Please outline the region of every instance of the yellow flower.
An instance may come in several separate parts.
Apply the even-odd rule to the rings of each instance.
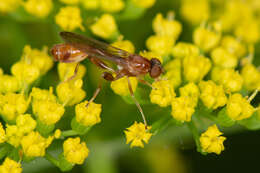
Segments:
[[[42,18],[47,17],[51,11],[53,6],[53,4],[52,0],[27,0],[27,1],[23,3],[25,10],[29,13],[37,17]]]
[[[85,101],[81,103],[77,105],[76,104],[75,110],[76,114],[76,118],[77,122],[83,124],[85,126],[92,126],[96,124],[101,122],[101,120],[100,116],[102,108],[101,109],[101,104],[97,104],[92,102],[90,103],[89,104],[87,108],[86,106],[88,102],[89,101]]]
[[[253,106],[251,106],[249,102],[240,94],[236,93],[236,94],[231,95],[228,100],[227,105],[227,114],[231,119],[236,120],[240,120],[248,118],[253,114],[254,110],[255,110]]]
[[[79,3],[79,0],[59,0],[63,3],[68,4],[70,5],[77,4]]]
[[[37,125],[36,121],[32,118],[30,114],[23,114],[19,115],[16,119],[16,125],[21,133],[25,134],[29,133],[35,129],[36,127],[36,123]]]
[[[189,0],[182,0],[181,3],[182,1],[180,12],[183,18],[189,22],[194,25],[199,24],[204,21],[208,19],[210,15],[210,8],[208,0],[195,0],[197,1]]]
[[[259,25],[258,19],[250,19],[246,20],[241,20],[241,21],[238,27],[236,27],[235,32],[234,30],[236,36],[244,41],[248,43],[257,43],[255,42],[259,41],[260,36]]]
[[[227,98],[226,96],[223,88],[221,84],[220,86],[216,85],[213,81],[201,81],[199,84],[199,85],[201,92],[200,98],[204,104],[208,109],[216,109],[223,106],[227,103]]]
[[[183,74],[186,80],[190,82],[198,82],[204,78],[204,77],[209,71],[211,67],[211,63],[209,59],[203,56],[196,56],[192,55],[184,58],[183,63]]]
[[[180,96],[182,97],[174,98],[172,101],[172,110],[171,115],[177,120],[182,122],[187,121],[187,122],[191,121],[191,118],[193,114],[195,111],[194,107],[195,103],[193,99],[189,97],[188,97]]]
[[[193,83],[189,83],[179,89],[181,97],[188,97],[192,99],[192,103],[194,103],[193,107],[197,106],[197,104],[200,93],[199,89],[197,85]]]
[[[57,139],[61,137],[61,130],[60,129],[56,129],[54,133],[54,138]]]
[[[102,10],[106,12],[118,12],[122,10],[125,6],[124,1],[120,0],[100,0],[100,5]]]
[[[147,129],[143,123],[141,123],[133,122],[135,123],[128,128],[124,132],[126,136],[126,144],[132,142],[130,146],[131,148],[134,147],[139,147],[143,148],[144,147],[143,142],[148,143],[148,142],[152,135],[152,133],[149,133],[149,131],[151,128],[151,126],[148,126]]]
[[[15,10],[16,10],[17,7],[21,4],[21,0],[1,0],[0,3],[0,12],[6,13],[11,12]]]
[[[135,48],[132,42],[128,40],[121,40],[123,41],[119,40],[121,41],[117,41],[111,44],[113,46],[117,48],[119,48],[128,52],[133,53],[135,52]]]
[[[22,134],[24,133],[20,131],[16,125],[8,125],[7,123],[6,128],[6,139],[7,143],[11,144],[12,145],[17,148],[20,144],[22,138],[24,134]]]
[[[198,55],[200,54],[200,50],[199,49],[196,45],[188,43],[182,42],[178,42],[173,48],[171,52],[174,57],[177,58],[183,58],[187,56],[194,55]]]
[[[96,35],[102,38],[106,39],[110,39],[115,37],[118,33],[117,25],[115,20],[113,16],[109,14],[103,14],[97,21],[97,22],[90,26],[90,30]]]
[[[81,2],[83,6],[85,9],[94,10],[98,8],[99,8],[100,4],[100,0],[81,0]]]
[[[3,163],[0,167],[0,172],[3,173],[22,173],[21,163],[20,165],[20,163],[10,159],[7,157],[6,157]]]
[[[196,45],[201,49],[206,52],[207,52],[216,47],[220,41],[221,37],[221,35],[215,31],[213,31],[209,29],[202,27],[197,27],[194,32],[193,35],[193,40]]]
[[[28,135],[23,137],[21,141],[21,144],[23,152],[27,157],[42,157],[45,155],[45,151],[46,149],[51,143],[53,139],[52,135],[47,138],[42,137],[38,132],[33,131],[28,134]]]
[[[133,3],[137,6],[143,8],[149,8],[153,6],[155,4],[156,0],[132,0]]]
[[[40,77],[40,69],[35,65],[31,64],[27,64],[27,63],[23,61],[20,61],[11,66],[11,73],[22,83],[30,84],[34,82],[34,81]]]
[[[165,55],[169,54],[175,42],[172,37],[166,36],[152,35],[154,36],[150,36],[146,41],[146,45],[149,50],[158,54],[162,56]]]
[[[182,26],[180,22],[176,21],[177,20],[164,19],[161,13],[158,13],[154,19],[153,22],[153,29],[157,36],[158,35],[163,36],[167,36],[171,37],[175,40],[177,40],[182,30]]]
[[[170,81],[172,86],[175,88],[176,88],[180,85],[182,81],[181,74],[181,60],[179,59],[176,59],[172,60],[165,65],[164,68],[166,72],[164,76],[165,77]]]
[[[58,66],[58,71],[59,77],[61,81],[64,81],[68,79],[74,75],[74,73],[77,63],[59,63]],[[78,70],[75,78],[74,79],[74,80],[83,78],[86,72],[86,67],[84,65],[80,64],[78,68]]]
[[[219,48],[215,48],[211,53],[211,57],[215,65],[218,66],[225,68],[235,68],[237,66],[238,62],[238,58],[232,54],[228,52],[228,51],[221,47],[217,47]]]
[[[33,49],[28,45],[27,44],[24,48],[23,52],[22,61],[26,62],[35,66],[40,70],[40,74],[42,75],[46,73],[47,71],[51,69],[53,65],[53,61],[51,57],[48,54],[48,49],[49,48],[45,47],[41,50],[35,49]]]
[[[33,87],[35,88],[32,88],[32,90],[30,94],[32,97],[34,102],[34,100],[37,100],[50,101],[54,102],[56,101],[56,97],[53,93],[53,89],[52,87],[48,88],[50,89],[48,90],[37,88]]]
[[[81,142],[80,144],[80,138],[78,137],[76,138],[69,138],[64,141],[63,145],[64,155],[67,161],[73,164],[83,164],[84,160],[87,158],[89,153],[89,149],[87,147],[85,142]]]
[[[222,38],[221,45],[224,48],[230,53],[234,55],[239,58],[243,56],[246,52],[246,48],[244,44],[243,44],[237,39],[231,36],[225,36]]]
[[[82,24],[82,19],[80,15],[80,9],[78,7],[68,6],[66,7],[62,7],[58,13],[55,17],[55,20],[58,25],[64,30],[71,31],[76,29],[79,28],[82,30],[84,30],[84,28]]]
[[[0,95],[0,114],[9,121],[15,120],[18,115],[25,113],[27,109],[30,102],[30,99],[27,100],[23,94],[8,93],[4,95]]]
[[[74,81],[65,82],[58,85],[56,89],[57,95],[59,99],[60,102],[64,105],[70,106],[74,105],[78,103],[84,99],[86,95],[86,92],[82,89],[83,83],[82,79],[78,79]]]
[[[0,75],[0,93],[16,92],[21,90],[21,86],[17,78],[13,76],[9,75]]]
[[[2,68],[0,68],[0,76],[4,74],[2,73],[4,73]]]
[[[39,119],[39,120],[45,124],[49,125],[57,123],[63,115],[65,110],[63,106],[55,102],[46,100],[34,100],[32,106],[33,112]]]
[[[149,59],[150,61],[152,58],[156,58],[162,63],[163,63],[163,59],[162,56],[157,53],[150,51],[143,51],[139,53],[139,54],[145,58]]]
[[[224,88],[226,92],[236,92],[241,90],[242,88],[243,83],[243,79],[239,73],[233,69],[229,69],[225,68],[224,69],[216,67],[214,68],[213,69],[211,75],[212,80],[219,84],[223,85]]]
[[[176,95],[174,91],[174,89],[170,82],[171,81],[165,80],[159,80],[161,81],[157,81],[152,84],[153,88],[150,94],[150,99],[152,103],[157,104],[162,107],[165,107],[170,105],[172,100]]]
[[[5,131],[1,122],[0,123],[0,143],[4,143],[6,140],[6,135]]]
[[[210,126],[205,132],[201,134],[200,139],[200,144],[202,148],[203,152],[212,153],[220,154],[224,149],[223,141],[224,142],[226,138],[226,137],[221,136],[223,133],[219,131],[218,127],[214,124],[215,125]]]
[[[241,75],[242,76],[244,81],[244,85],[246,89],[251,91],[254,90],[259,89],[260,87],[260,71],[258,70],[257,69],[253,64],[247,64],[242,68]]]
[[[110,87],[111,85],[112,90],[117,94],[122,96],[126,96],[130,94],[130,91],[129,90],[127,77],[122,77],[124,78],[121,78],[115,81],[112,81]],[[130,82],[134,93],[136,89],[137,88],[138,82],[136,78],[137,77],[129,77]]]

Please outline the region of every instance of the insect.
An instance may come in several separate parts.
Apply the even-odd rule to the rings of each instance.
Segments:
[[[141,78],[148,73],[152,78],[158,78],[162,74],[163,70],[162,66],[160,62],[157,58],[153,58],[149,60],[139,55],[130,53],[100,41],[70,32],[60,32],[60,35],[65,42],[65,43],[54,45],[52,49],[51,48],[51,53],[56,61],[64,62],[65,63],[78,62],[73,75],[68,80],[72,79],[76,76],[80,62],[87,58],[94,64],[106,71],[102,73],[102,78],[108,81],[114,81],[126,76],[128,80],[128,87],[131,95],[142,116],[145,126],[147,126],[146,120],[144,114],[140,105],[136,99],[134,95],[132,87],[130,81],[128,77],[136,77],[140,82],[150,86],[152,85]],[[86,106],[90,103],[94,101],[101,89],[101,85],[99,85],[92,97]],[[108,66],[104,61],[109,61],[117,65],[117,69],[112,69],[114,68]],[[115,73],[115,77],[111,75]]]

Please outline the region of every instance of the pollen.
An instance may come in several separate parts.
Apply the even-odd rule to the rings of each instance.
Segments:
[[[146,126],[142,123],[133,122],[135,123],[132,125],[124,131],[126,138],[126,144],[131,143],[130,147],[139,147],[143,148],[144,146],[143,142],[148,143],[152,135],[153,134],[148,131],[151,129],[151,126],[145,127]]]

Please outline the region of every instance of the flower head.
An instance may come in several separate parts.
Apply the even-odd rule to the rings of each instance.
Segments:
[[[100,0],[81,0],[81,2],[83,6],[85,9],[94,10],[98,8],[99,8],[100,4]]]
[[[10,159],[11,158],[6,157],[2,165],[0,165],[0,172],[3,173],[22,173],[22,171],[21,164],[15,161]]]
[[[22,94],[8,93],[4,95],[0,95],[0,113],[6,120],[11,121],[15,120],[18,115],[25,113],[27,109],[30,102],[30,99],[26,99],[24,95]]]
[[[34,89],[33,87],[31,92],[32,93],[30,93],[33,99],[33,101],[36,100],[50,101],[54,102],[56,101],[56,97],[53,93],[53,88],[51,87],[50,86],[49,90],[42,89],[34,87]]]
[[[225,105],[227,101],[227,97],[226,96],[223,88],[222,85],[217,85],[212,81],[201,81],[199,84],[199,85],[201,92],[200,98],[204,104],[208,109],[216,109]]]
[[[240,120],[248,118],[253,114],[255,110],[253,106],[240,94],[237,93],[230,96],[227,102],[227,114],[231,119],[236,120]]]
[[[30,114],[23,114],[19,115],[16,119],[16,125],[21,133],[25,134],[29,133],[35,129],[36,127],[36,123],[37,125],[36,121],[32,118]]]
[[[102,38],[107,39],[111,39],[117,36],[118,32],[117,25],[115,20],[113,16],[109,14],[103,14],[94,24],[90,26],[91,31],[96,35]]]
[[[259,88],[260,88],[260,71],[252,64],[245,64],[247,65],[243,66],[241,73],[242,78],[243,76],[244,84],[245,88],[249,90],[250,91],[255,90]]]
[[[223,143],[226,138],[226,137],[221,136],[222,134],[223,133],[219,131],[217,126],[215,125],[211,125],[213,126],[208,127],[207,131],[201,134],[200,139],[200,144],[202,148],[203,151],[209,153],[214,153],[219,154],[224,150],[224,146]]]
[[[74,105],[78,103],[84,99],[86,95],[86,92],[82,89],[83,83],[82,79],[78,79],[74,81],[65,82],[58,85],[56,89],[57,95],[59,100],[62,104],[70,106]]]
[[[172,100],[176,95],[174,91],[174,89],[170,82],[171,81],[165,80],[160,80],[162,81],[157,81],[152,84],[153,88],[150,94],[150,99],[152,103],[157,104],[162,107],[166,107],[166,106],[170,105]]]
[[[211,57],[213,61],[213,63],[217,66],[219,66],[225,68],[235,68],[237,66],[238,62],[238,58],[234,55],[228,52],[228,51],[221,47],[217,47],[219,48],[215,48],[211,53]]]
[[[242,42],[235,38],[231,36],[225,36],[222,38],[221,45],[224,48],[230,53],[234,55],[239,58],[240,57],[242,57],[246,52],[246,48],[244,44]]]
[[[146,44],[147,48],[151,51],[156,53],[160,55],[166,55],[170,53],[171,49],[173,46],[175,42],[172,37],[166,36],[154,35],[152,36],[151,36],[147,39]]]
[[[52,101],[44,100],[34,100],[32,104],[33,113],[39,118],[39,120],[45,124],[49,125],[57,123],[63,115],[65,111],[64,107],[62,105]]]
[[[243,79],[239,73],[233,69],[229,68],[220,68],[216,67],[214,68],[213,69],[211,75],[212,80],[219,84],[223,85],[224,88],[226,92],[236,92],[241,90],[242,88],[243,83]]]
[[[7,75],[0,75],[0,93],[16,92],[21,90],[21,86],[19,81],[15,76]]]
[[[198,82],[204,78],[204,77],[209,71],[211,67],[211,63],[209,59],[205,57],[201,56],[196,56],[192,55],[184,58],[183,63],[183,69],[184,77],[185,77],[187,81],[192,82]]]
[[[32,131],[27,135],[23,137],[21,141],[21,145],[23,150],[23,153],[28,157],[42,157],[45,155],[45,151],[46,149],[51,143],[53,139],[51,136],[47,138],[42,137],[38,132]]]
[[[147,130],[151,129],[151,126],[148,126],[147,129],[143,123],[141,123],[133,122],[135,123],[128,128],[124,132],[126,136],[126,142],[127,144],[131,142],[132,142],[130,146],[131,148],[134,147],[139,147],[143,148],[144,147],[143,142],[148,143],[148,142],[152,135],[152,133],[148,133],[150,132]]]
[[[74,73],[74,72],[77,65],[77,63],[59,63],[58,66],[58,71],[59,77],[61,81],[64,81],[68,79],[75,74]],[[74,79],[73,80],[84,78],[82,77],[85,75],[86,71],[86,67],[84,65],[80,64],[78,68],[78,70]]]
[[[156,1],[157,0],[130,0],[137,6],[143,8],[149,8],[153,6]]]
[[[215,31],[213,30],[208,29],[203,27],[200,27],[196,28],[193,34],[193,40],[196,45],[201,49],[206,52],[207,52],[216,47],[220,41],[221,37],[221,35]]]
[[[206,0],[199,0],[195,1],[191,0],[182,0],[181,9],[181,13],[182,17],[192,24],[194,25],[199,24],[204,21],[208,19],[210,15],[210,9],[209,2]]]
[[[182,42],[178,42],[173,48],[171,54],[172,52],[172,55],[176,58],[185,58],[187,56],[195,55],[195,56],[200,54],[200,50],[199,49],[196,45],[188,43]]]
[[[200,93],[199,89],[197,85],[193,83],[189,83],[179,89],[180,93],[181,96],[184,97],[188,97],[192,99],[194,104],[193,106],[195,106],[193,107],[197,106],[197,104]]]
[[[101,122],[100,113],[101,115],[101,104],[97,104],[92,102],[90,103],[88,104],[88,103],[88,101],[85,101],[81,103],[77,105],[76,104],[75,110],[76,114],[76,118],[77,122],[83,124],[85,126],[92,126],[96,124]],[[86,107],[87,103],[88,105],[88,107]]]
[[[85,142],[81,142],[80,144],[80,138],[78,137],[76,138],[68,138],[63,144],[64,155],[67,161],[73,164],[83,164],[84,160],[88,157],[89,151],[89,149],[87,147]]]
[[[7,123],[6,128],[6,142],[12,145],[17,148],[20,144],[22,138],[24,134],[23,132],[19,130],[19,128],[15,125],[8,125]]]
[[[120,0],[100,0],[100,6],[103,11],[108,12],[118,12],[122,10],[125,6],[124,1]],[[111,5],[112,4],[114,5]]]
[[[175,20],[169,19],[164,19],[161,13],[158,13],[154,19],[153,22],[153,29],[154,31],[157,35],[166,36],[172,37],[175,40],[177,40],[182,30],[182,27],[181,23]]]
[[[182,122],[186,121],[187,122],[191,121],[191,118],[194,112],[195,112],[195,108],[194,107],[195,103],[193,99],[189,97],[180,96],[182,97],[177,97],[172,100],[172,110],[171,115],[177,120]]]
[[[182,64],[181,66],[181,60],[179,59],[176,59],[172,60],[165,65],[164,68],[166,72],[164,76],[170,81],[174,88],[176,88],[180,85],[182,81],[181,72],[182,69],[181,68]]]
[[[29,45],[26,45],[24,48],[23,52],[22,61],[27,62],[25,63],[31,64],[35,66],[40,70],[40,74],[42,75],[46,73],[53,65],[53,61],[51,57],[48,54],[47,47],[45,47],[41,50],[36,49],[32,49]]]
[[[82,24],[82,19],[80,15],[80,9],[78,7],[68,6],[66,7],[62,7],[58,13],[55,17],[55,20],[58,25],[64,30],[71,31],[75,30],[77,28],[81,28],[79,29],[84,30],[84,28]]]
[[[40,18],[44,18],[44,17],[48,16],[52,9],[53,5],[53,4],[52,0],[28,0],[23,4],[26,11],[31,14],[35,16]]]
[[[110,87],[111,85],[112,90],[117,94],[122,96],[126,96],[130,94],[130,91],[129,90],[127,77],[124,77],[115,81],[112,81]],[[137,88],[138,82],[136,78],[137,77],[129,77],[130,82],[134,93],[136,89]]]

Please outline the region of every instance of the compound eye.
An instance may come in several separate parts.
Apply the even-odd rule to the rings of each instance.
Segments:
[[[152,66],[150,73],[150,75],[152,78],[156,78],[160,76],[162,72],[162,69],[160,65],[156,65]]]

